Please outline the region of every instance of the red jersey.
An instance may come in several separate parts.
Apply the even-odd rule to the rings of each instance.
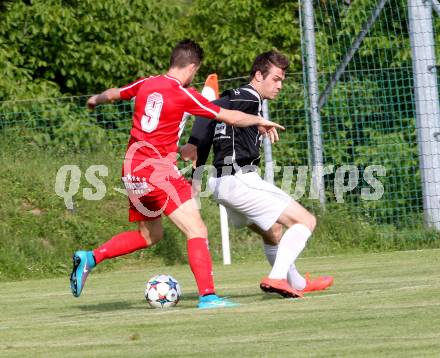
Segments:
[[[168,75],[160,75],[140,79],[120,89],[120,97],[124,100],[135,98],[135,105],[129,146],[136,142],[144,141],[148,142],[148,146],[143,146],[137,150],[134,159],[142,159],[147,157],[159,158],[158,153],[164,158],[171,153],[176,153],[178,149],[178,143],[180,135],[183,130],[187,116],[190,114],[207,118],[215,119],[221,108],[211,103],[193,88],[184,88],[180,81]]]

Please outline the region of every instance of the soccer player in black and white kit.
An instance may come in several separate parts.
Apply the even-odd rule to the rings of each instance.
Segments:
[[[333,282],[332,276],[321,276],[313,280],[300,274],[296,268],[295,261],[303,250],[316,225],[316,218],[307,210],[278,187],[263,180],[256,171],[260,161],[260,148],[263,134],[269,136],[272,143],[278,140],[278,134],[274,128],[268,131],[257,126],[237,128],[221,123],[216,123],[201,117],[196,117],[188,143],[181,148],[182,159],[196,160],[197,167],[205,164],[212,146],[214,153],[213,164],[216,170],[216,177],[211,177],[208,183],[216,201],[225,206],[231,223],[238,227],[247,226],[262,236],[266,256],[272,267],[271,273],[260,282],[261,290],[268,292],[275,292],[287,297],[301,297],[306,292],[327,289]],[[238,110],[251,114],[262,116],[263,99],[273,100],[280,92],[289,62],[285,56],[275,50],[259,54],[253,63],[250,75],[250,83],[242,87],[224,92],[214,103],[223,108]],[[283,225],[286,229],[283,234]]]

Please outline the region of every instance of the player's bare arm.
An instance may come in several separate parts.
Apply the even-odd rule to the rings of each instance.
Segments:
[[[221,107],[218,116],[217,114],[217,119],[229,125],[237,127],[246,127],[254,125],[258,125],[259,127],[264,128],[268,130],[272,128],[278,128],[285,131],[284,127],[274,122],[266,120],[261,117],[253,115],[248,114],[240,111],[234,110],[228,110]]]
[[[96,106],[100,104],[111,103],[117,100],[120,100],[120,89],[118,88],[110,88],[99,94],[91,96],[88,100],[87,102],[87,106],[90,110],[94,110]]]

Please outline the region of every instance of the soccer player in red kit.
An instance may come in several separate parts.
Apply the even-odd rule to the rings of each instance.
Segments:
[[[90,109],[94,109],[97,105],[114,101],[135,99],[133,120],[130,138],[122,170],[122,179],[127,191],[130,203],[129,214],[129,222],[138,222],[138,230],[120,233],[92,251],[77,251],[73,256],[73,268],[70,279],[71,291],[76,298],[80,296],[89,272],[103,260],[123,255],[152,246],[163,238],[161,215],[166,215],[186,236],[189,263],[197,284],[200,297],[198,308],[211,308],[236,306],[233,302],[217,296],[215,292],[212,270],[212,262],[208,246],[207,229],[201,218],[197,205],[192,196],[191,187],[179,172],[176,166],[178,147],[178,140],[187,116],[191,114],[217,120],[233,126],[242,127],[257,125],[262,133],[276,131],[276,127],[283,129],[280,125],[256,116],[233,110],[223,109],[209,102],[194,89],[188,88],[200,66],[203,55],[203,51],[199,45],[190,40],[183,40],[176,45],[171,54],[169,70],[166,74],[141,79],[121,88],[112,88],[89,98],[87,104]]]

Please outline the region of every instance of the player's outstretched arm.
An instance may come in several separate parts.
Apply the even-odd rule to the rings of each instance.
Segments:
[[[274,128],[278,128],[284,131],[284,127],[274,122],[266,120],[261,117],[253,115],[248,114],[240,111],[234,110],[228,110],[220,107],[220,111],[216,119],[217,119],[229,125],[237,127],[247,127],[255,125],[267,129]]]
[[[91,96],[88,100],[87,102],[87,106],[90,110],[94,110],[97,105],[102,104],[108,103],[112,103],[113,101],[120,100],[120,89],[118,88],[110,88],[99,94]]]

